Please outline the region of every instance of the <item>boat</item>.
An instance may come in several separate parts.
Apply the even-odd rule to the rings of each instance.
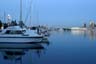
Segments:
[[[87,28],[79,27],[72,27],[71,30],[74,30],[85,31],[87,30]]]
[[[23,22],[22,17],[22,0],[20,0],[20,19],[19,24],[15,25],[13,23],[10,27],[9,25],[5,30],[4,28],[0,34],[0,43],[19,43],[17,44],[22,43],[26,43],[37,42],[41,42],[44,37],[43,35],[38,35],[40,34],[35,33],[35,30],[31,30],[27,28]],[[8,16],[8,19],[10,19],[10,16]]]
[[[14,43],[12,42],[19,43],[24,43],[37,42],[41,42],[43,38],[43,36],[41,35],[39,35],[32,30],[27,29],[25,28],[26,29],[19,27],[21,26],[11,26],[9,27],[8,27],[1,32],[0,35],[0,43]]]

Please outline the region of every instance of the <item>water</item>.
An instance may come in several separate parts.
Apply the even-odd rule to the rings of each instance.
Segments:
[[[49,38],[49,43],[43,43],[31,44],[29,45],[34,45],[34,47],[27,49],[28,48],[20,49],[0,49],[0,64],[96,64],[96,40],[95,36],[96,34],[94,32],[90,31],[88,33],[84,32],[73,31],[71,32],[52,32],[50,37]]]

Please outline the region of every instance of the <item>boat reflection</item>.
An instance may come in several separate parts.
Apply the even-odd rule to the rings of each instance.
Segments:
[[[29,44],[0,44],[0,52],[2,55],[4,60],[10,60],[14,61],[15,64],[17,64],[15,63],[19,64],[17,63],[22,64],[23,60],[21,59],[25,58],[22,56],[24,56],[28,53],[26,52],[32,51],[31,54],[32,55],[33,52],[35,52],[35,54],[39,57],[41,57],[41,53],[46,51],[46,46],[42,44],[50,45],[49,44],[49,42],[41,42],[39,43],[35,43],[31,44],[33,43]],[[31,59],[32,61],[32,58]],[[30,57],[31,57],[31,56],[30,56]]]
[[[86,31],[78,30],[71,30],[71,33],[74,35],[85,35],[86,33]]]

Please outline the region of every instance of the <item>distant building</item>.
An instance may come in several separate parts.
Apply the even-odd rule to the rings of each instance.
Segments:
[[[94,26],[96,27],[96,23]]]
[[[11,23],[12,18],[10,14],[8,14],[7,17],[7,21],[8,27]]]
[[[87,27],[85,22],[83,25],[84,28]]]
[[[89,27],[93,29],[95,28],[95,24],[94,21],[90,21],[90,23]]]

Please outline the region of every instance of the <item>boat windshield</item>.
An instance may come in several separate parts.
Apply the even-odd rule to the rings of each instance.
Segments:
[[[8,30],[4,33],[7,34],[23,34],[24,32],[20,30]]]

